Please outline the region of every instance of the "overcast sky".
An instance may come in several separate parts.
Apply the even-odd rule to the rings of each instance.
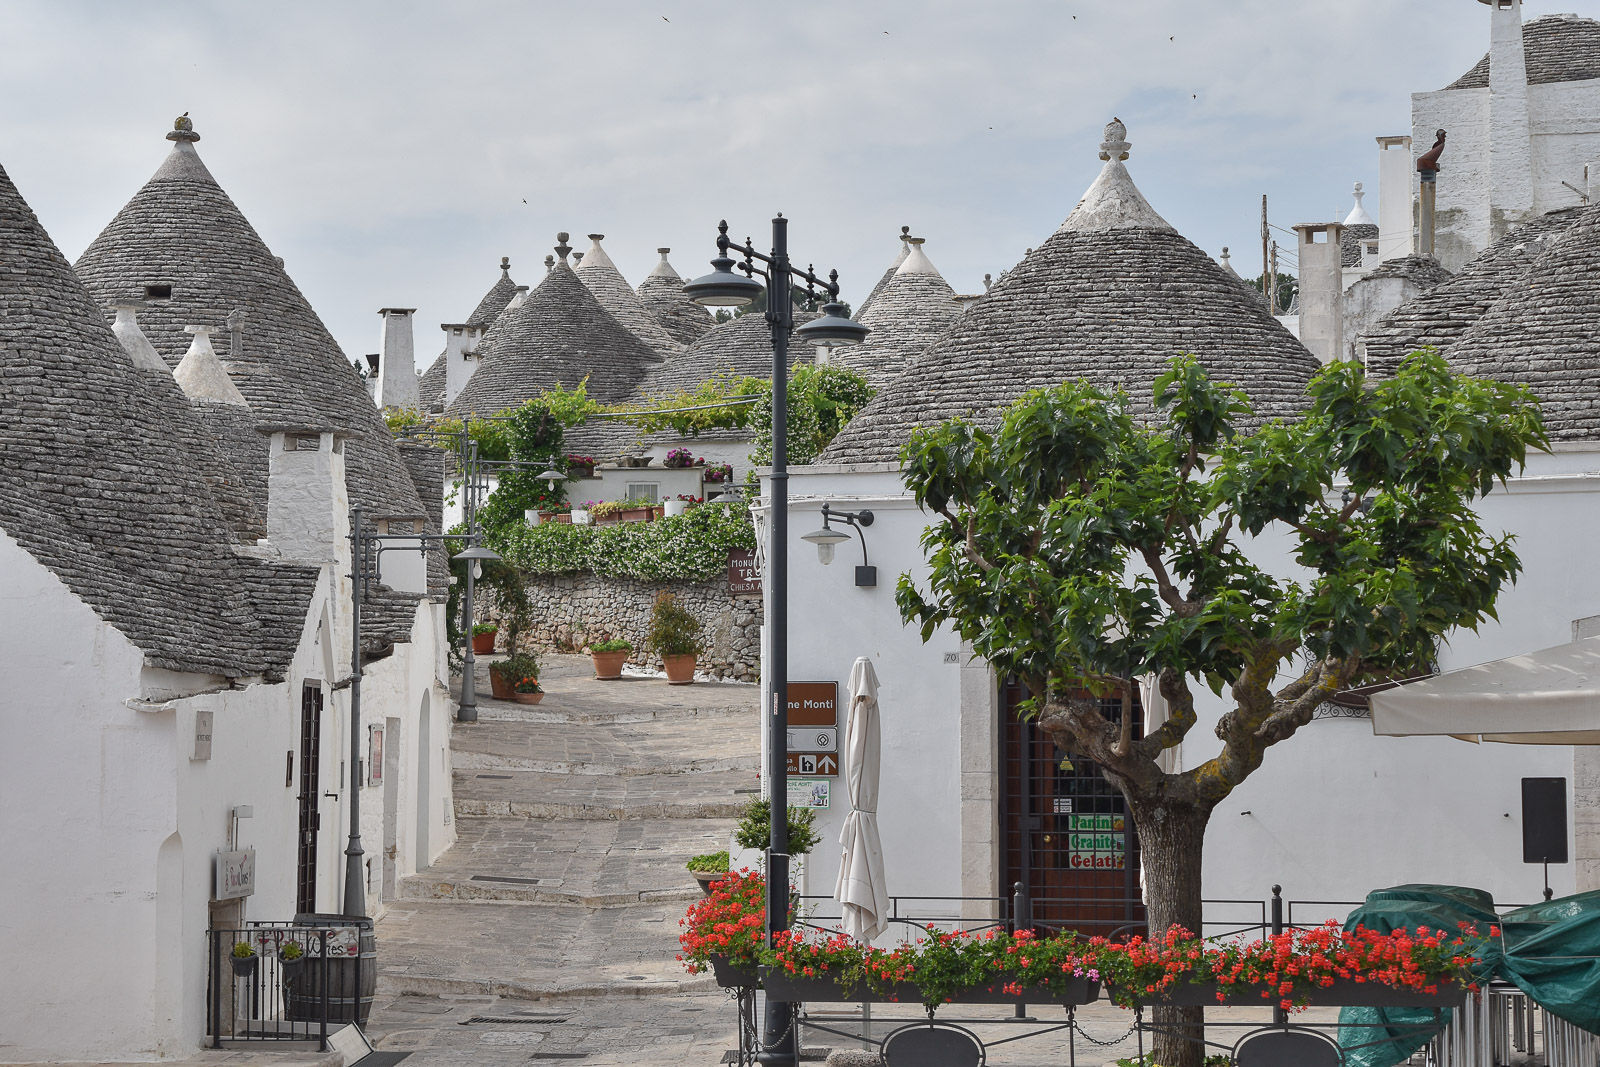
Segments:
[[[497,277],[498,258],[509,254],[517,281],[536,285],[557,231],[605,233],[608,252],[635,285],[667,245],[684,276],[703,273],[719,217],[764,243],[773,211],[786,213],[797,258],[840,270],[847,297],[857,302],[897,252],[899,226],[908,224],[957,291],[974,291],[1052,233],[1096,174],[1102,125],[1114,114],[1128,125],[1133,176],[1158,212],[1209,253],[1231,245],[1241,274],[1259,274],[1258,211],[1264,192],[1279,226],[1344,217],[1353,180],[1365,181],[1376,217],[1376,136],[1409,132],[1409,93],[1443,87],[1487,51],[1489,8],[1468,0],[1122,0],[831,2],[448,2],[92,3],[69,0],[1,0],[0,160],[68,257],[75,257],[160,164],[174,115],[191,113],[202,158],[288,268],[351,357],[377,349],[380,306],[417,306],[419,360],[443,347],[437,324],[462,320]],[[1565,9],[1600,16],[1600,0],[1528,0],[1525,19]]]

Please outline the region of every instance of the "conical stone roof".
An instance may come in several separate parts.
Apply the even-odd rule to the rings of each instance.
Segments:
[[[886,284],[882,285],[858,321],[872,331],[862,344],[833,349],[831,360],[862,372],[874,386],[879,386],[904,369],[907,363],[925,349],[963,312],[954,292],[923,251],[923,238],[907,237],[908,252]]]
[[[899,237],[900,245],[896,258],[857,307],[853,309],[855,319],[859,322],[881,290],[891,280],[901,264],[906,260],[910,250],[909,240],[910,226],[902,226]]]
[[[492,414],[523,403],[555,385],[574,388],[587,377],[589,397],[606,403],[632,398],[648,371],[660,362],[660,356],[612,317],[567,264],[564,256],[520,306],[502,315],[478,346],[479,365],[465,388],[448,409],[456,413]]]
[[[1364,339],[1368,372],[1376,377],[1392,376],[1405,356],[1428,345],[1438,348],[1449,358],[1455,345],[1501,297],[1522,284],[1533,264],[1574,225],[1582,209],[1568,208],[1550,212],[1508,231],[1453,276],[1449,276],[1418,297],[1391,312],[1368,332]],[[1428,257],[1404,257],[1408,260]]]
[[[641,282],[637,289],[638,298],[666,332],[683,345],[692,345],[712,329],[715,323],[706,309],[690,301],[684,294],[684,281],[666,258],[671,248],[659,248],[660,261]]]
[[[487,331],[499,317],[516,295],[519,288],[509,275],[509,257],[501,257],[501,276],[480,301],[474,311],[465,321],[465,325],[476,326]],[[447,380],[446,351],[442,351],[419,378],[419,403],[424,411],[442,411]]]
[[[1596,291],[1596,279],[1600,277],[1600,204],[1575,210],[1576,218],[1563,234],[1555,238],[1520,277],[1445,351],[1452,368],[1472,375],[1529,386],[1540,401],[1547,431],[1553,441],[1600,441],[1600,297]]]
[[[280,676],[297,644],[318,574],[315,568],[275,566],[235,555],[226,522],[192,451],[207,438],[171,378],[136,366],[106,324],[103,312],[35,218],[4,170],[0,169],[0,513],[0,528],[67,585],[74,595],[144,652],[147,665],[183,672],[231,676]]]
[[[1552,14],[1529,21],[1522,28],[1526,75],[1529,85],[1600,79],[1600,22],[1570,14]],[[1445,88],[1451,90],[1489,87],[1490,55],[1486,53],[1471,69]]]
[[[574,269],[577,276],[597,297],[601,305],[618,321],[658,354],[664,357],[681,352],[684,345],[668,333],[646,307],[638,295],[616,267],[601,245],[604,234],[589,234],[592,245]]]
[[[243,214],[213,178],[194,148],[197,133],[174,130],[172,150],[155,173],[80,256],[75,268],[99,304],[148,293],[147,286],[170,286],[170,296],[155,298],[141,317],[142,330],[169,365],[176,366],[190,345],[183,327],[193,324],[221,325],[234,309],[244,310],[243,357],[268,363],[280,377],[315,402],[322,417],[339,428],[360,435],[346,444],[347,481],[350,499],[374,516],[426,514],[382,417],[336,341]]]
[[[894,461],[914,427],[969,414],[988,426],[997,423],[1004,407],[1031,389],[1084,379],[1107,388],[1126,387],[1135,413],[1152,413],[1152,384],[1177,353],[1194,353],[1214,378],[1241,386],[1252,398],[1257,421],[1294,414],[1304,406],[1304,388],[1320,363],[1223,269],[1165,222],[1139,193],[1122,162],[1129,149],[1120,122],[1112,122],[1100,151],[1106,165],[1077,207],[1057,231],[995,285],[986,298],[953,322],[942,336],[875,397],[824,453],[823,462]]]
[[[641,396],[659,396],[693,390],[703,383],[717,376],[770,378],[772,371],[771,329],[761,312],[742,315],[716,326],[681,354],[652,369],[639,388]],[[787,355],[788,367],[815,360],[814,346],[795,342],[792,336]],[[817,317],[817,313],[796,308],[793,314],[794,324],[798,326]]]

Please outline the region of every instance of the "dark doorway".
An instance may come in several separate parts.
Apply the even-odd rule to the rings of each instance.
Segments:
[[[1017,707],[1029,696],[1025,686],[1014,682],[1005,686],[1001,751],[1003,777],[1001,821],[1004,835],[1002,890],[1008,897],[1018,881],[1028,886],[1034,926],[1043,929],[1070,929],[1108,936],[1142,929],[1146,912],[1139,898],[1139,843],[1122,794],[1102,776],[1092,759],[1058,749],[1050,737],[1032,722],[1019,721]],[[1114,723],[1122,720],[1121,696],[1100,699],[1101,713]],[[1144,717],[1137,690],[1133,694],[1133,737],[1143,737]]]
[[[303,687],[300,751],[299,831],[296,908],[299,913],[316,912],[318,833],[320,827],[319,798],[320,729],[324,698],[320,684],[308,684]]]

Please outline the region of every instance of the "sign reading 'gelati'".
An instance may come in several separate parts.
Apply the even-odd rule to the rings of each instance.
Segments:
[[[810,726],[821,727],[837,725],[838,700],[838,682],[790,681],[787,688],[787,722],[790,727]]]

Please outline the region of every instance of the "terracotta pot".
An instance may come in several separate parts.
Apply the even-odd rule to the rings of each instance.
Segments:
[[[499,664],[491,664],[489,671],[492,698],[509,701],[515,699],[514,681],[503,674],[499,668]]]
[[[653,521],[664,517],[665,513],[665,506],[657,506],[649,509],[649,521]]]
[[[691,871],[704,895],[708,897],[712,894],[711,883],[727,878],[729,872]]]
[[[630,652],[624,650],[612,652],[591,652],[591,658],[594,666],[596,678],[602,680],[613,680],[620,679],[623,665],[627,662]]]
[[[621,521],[647,521],[651,516],[653,509],[649,508],[630,508],[622,510],[619,516]]]
[[[542,692],[528,693],[518,692],[514,692],[514,698],[517,703],[527,705],[538,705],[546,695]]]
[[[472,647],[474,655],[488,655],[494,653],[497,630],[486,633],[473,635],[472,642]]]
[[[593,516],[591,520],[593,525],[613,524],[621,521],[625,513],[612,512],[603,515]]]
[[[693,654],[685,655],[663,656],[663,664],[670,685],[687,685],[693,683],[697,656]]]

